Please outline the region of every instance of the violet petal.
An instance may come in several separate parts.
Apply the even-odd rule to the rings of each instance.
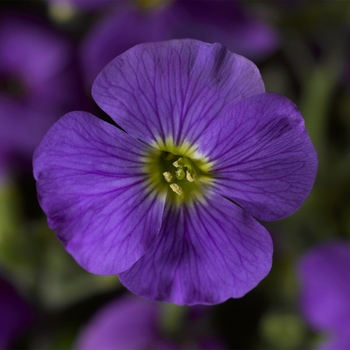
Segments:
[[[294,104],[286,98],[280,95],[269,93],[264,93],[243,100],[227,109],[224,115],[212,121],[211,127],[203,133],[199,142],[199,151],[210,156],[210,160],[214,162],[213,171],[215,175],[215,190],[235,201],[251,214],[261,220],[275,220],[283,218],[295,212],[306,198],[312,189],[317,169],[317,155],[305,128],[303,118]]]
[[[34,176],[38,182],[37,189],[40,203],[48,218],[49,226],[54,230],[78,263],[90,272],[102,274],[111,274],[120,272],[128,268],[141,257],[153,242],[160,228],[165,198],[156,197],[148,191],[141,159],[147,146],[133,139],[120,130],[88,113],[80,112],[72,112],[61,118],[49,131],[34,154]]]
[[[317,330],[330,331],[337,333],[348,333],[350,322],[350,301],[349,297],[350,285],[350,246],[348,242],[334,241],[314,248],[303,256],[300,261],[298,267],[298,273],[300,281],[300,302],[302,311],[307,321]]]
[[[164,139],[171,137],[176,144],[181,144],[185,140],[193,144],[204,130],[208,128],[215,118],[222,112],[226,105],[258,93],[264,92],[264,86],[259,72],[256,66],[245,58],[230,52],[223,46],[219,44],[209,44],[194,40],[187,39],[156,43],[148,43],[137,45],[114,59],[99,75],[94,82],[92,93],[97,104],[108,114],[125,130],[132,136],[147,142],[152,142],[158,137]]]
[[[143,300],[132,295],[127,295],[113,301],[97,312],[81,332],[78,337],[76,347],[77,350],[93,350],[100,349],[107,350],[122,349],[126,350],[130,349],[145,349],[154,343],[157,338],[157,325],[160,314],[160,309],[157,304]]]
[[[214,193],[210,193],[207,204],[196,202],[190,207],[182,206],[176,210],[168,206],[164,214],[163,223],[159,236],[149,251],[128,270],[119,275],[121,282],[129,289],[139,295],[153,300],[166,301],[181,305],[208,304],[214,304],[222,302],[231,297],[241,297],[254,287],[266,276],[270,269],[272,261],[272,242],[268,231],[244,211],[226,199]]]

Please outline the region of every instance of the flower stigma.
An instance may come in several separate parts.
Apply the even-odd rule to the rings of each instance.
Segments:
[[[195,200],[205,201],[205,193],[209,187],[213,184],[214,174],[211,172],[213,164],[209,159],[198,152],[196,146],[191,145],[186,141],[179,146],[175,144],[171,138],[168,138],[164,141],[159,138],[157,138],[149,152],[142,160],[145,165],[144,170],[148,176],[149,188],[151,191],[161,195],[166,195],[167,199],[177,205],[183,203],[190,204]]]

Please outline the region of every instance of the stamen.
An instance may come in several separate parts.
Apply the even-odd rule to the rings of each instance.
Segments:
[[[173,179],[173,177],[171,173],[169,172],[163,172],[163,175],[166,181],[170,183]]]
[[[186,179],[190,182],[194,182],[195,180],[195,173],[192,171],[187,170],[186,173]]]
[[[173,191],[174,192],[179,195],[181,195],[183,191],[182,190],[182,189],[178,184],[174,183],[169,185],[170,187]]]
[[[173,163],[174,167],[179,168],[179,167],[183,168],[185,164],[184,163],[182,158],[180,157],[179,159],[174,162]]]
[[[212,184],[214,176],[211,172],[213,163],[207,158],[197,152],[197,146],[191,146],[185,142],[179,146],[175,144],[171,139],[157,141],[149,155],[142,159],[142,162],[145,163],[145,171],[149,177],[149,191],[155,191],[162,195],[169,195],[167,199],[175,202],[172,204],[177,205],[182,202],[191,203],[197,199],[202,200],[207,187]]]

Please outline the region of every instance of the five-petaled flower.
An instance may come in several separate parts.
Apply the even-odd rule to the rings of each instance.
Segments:
[[[304,125],[302,117],[294,104],[283,96],[265,92],[259,71],[252,62],[227,50],[221,45],[186,39],[137,45],[114,59],[95,80],[92,91],[95,100],[123,130],[84,112],[72,112],[63,117],[51,128],[34,155],[34,171],[40,204],[48,217],[49,224],[79,264],[91,272],[101,274],[118,274],[122,283],[134,293],[150,299],[181,304],[215,304],[232,297],[241,297],[259,283],[270,270],[273,250],[270,234],[257,220],[278,220],[295,212],[309,194],[316,174],[317,157]]]

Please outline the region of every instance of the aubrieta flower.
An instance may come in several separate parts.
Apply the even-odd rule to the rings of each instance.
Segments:
[[[142,349],[175,350],[185,349],[210,350],[219,350],[225,348],[219,339],[213,336],[198,334],[200,332],[194,332],[194,327],[187,327],[185,334],[181,333],[183,339],[176,339],[164,329],[163,321],[164,322],[162,306],[160,303],[151,302],[139,298],[133,295],[124,295],[110,302],[97,312],[80,331],[75,342],[75,349],[80,350],[93,350],[98,349],[109,350],[120,349],[127,350]],[[183,319],[181,325],[185,327],[203,319],[206,316],[203,310],[191,309]],[[197,320],[193,320],[191,313],[201,313],[202,318],[196,315]]]
[[[77,338],[75,348],[78,350],[85,350],[102,349],[106,350],[121,349],[127,350],[130,349],[176,349],[175,345],[165,340],[161,335],[158,328],[158,322],[161,316],[161,310],[156,303],[152,303],[132,295],[127,295],[117,299],[109,303],[95,314],[80,332]]]
[[[0,176],[6,176],[15,163],[13,159],[18,159],[30,163],[34,151],[47,131],[57,119],[77,105],[77,85],[68,68],[71,63],[72,50],[68,42],[51,28],[34,17],[10,13],[1,13],[0,18],[0,121],[1,125],[0,132]]]
[[[350,246],[349,242],[337,240],[319,245],[307,252],[300,260],[298,266],[298,274],[300,281],[300,304],[301,310],[307,322],[316,330],[328,333],[329,339],[320,345],[317,349],[328,350],[350,349],[350,333],[349,335],[350,324]]]
[[[258,284],[270,270],[273,249],[270,234],[257,220],[275,220],[283,218],[296,211],[310,192],[316,173],[317,157],[304,125],[302,117],[294,104],[283,96],[266,92],[257,67],[247,59],[231,52],[221,45],[186,39],[137,45],[114,59],[96,78],[92,90],[95,101],[123,130],[84,112],[72,112],[64,116],[51,128],[34,155],[34,170],[39,200],[51,227],[79,264],[92,273],[103,274],[118,274],[122,283],[133,292],[148,299],[191,305],[220,303],[231,297],[241,297]]]
[[[265,58],[273,53],[277,48],[279,44],[279,36],[277,31],[272,27],[260,19],[248,8],[244,2],[227,0],[214,1],[198,0],[194,1],[180,0],[173,1],[173,8],[181,12],[182,21],[176,25],[175,34],[177,37],[184,38],[188,37],[208,42],[214,42],[218,41],[223,44],[230,50],[254,60]]]

